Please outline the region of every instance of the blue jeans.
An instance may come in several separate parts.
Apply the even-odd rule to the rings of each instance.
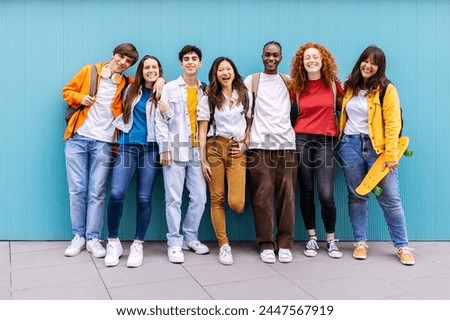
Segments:
[[[334,169],[335,153],[334,148],[337,142],[336,138],[329,136],[309,134],[296,134],[296,147],[299,158],[299,165],[297,173],[297,180],[300,186],[300,203],[301,211],[306,230],[316,229],[314,190],[314,181],[316,175],[317,181],[318,194],[321,205],[321,214],[324,224],[326,233],[334,233],[336,221],[336,208],[334,198],[334,189],[335,167]]]
[[[364,196],[358,195],[355,190],[378,157],[374,150],[369,136],[365,135],[344,135],[342,139],[339,152],[347,183],[348,191],[348,202],[350,218],[352,225],[355,241],[363,241],[367,240],[368,213],[368,195]],[[398,170],[393,170],[377,185],[384,190],[381,195],[376,198],[383,211],[385,220],[392,240],[395,247],[399,247],[408,246],[408,240],[407,231],[404,213],[400,197],[398,177]]]
[[[72,229],[73,234],[78,236],[87,238],[88,240],[100,238],[103,226],[104,202],[107,179],[112,161],[112,147],[110,143],[95,140],[90,138],[75,134],[73,137],[68,139],[65,146],[66,165],[67,177],[70,200],[70,210]]]
[[[205,207],[207,199],[206,192],[206,182],[202,173],[201,164],[199,160],[199,156],[198,149],[194,149],[194,156],[193,160],[184,162],[174,161],[170,167],[163,167],[166,208],[166,219],[168,228],[167,239],[168,246],[182,246],[187,242],[198,240],[198,230]],[[181,210],[182,199],[185,181],[189,196],[189,203],[183,225],[183,235],[180,234],[180,227],[182,215]]]
[[[130,183],[137,170],[137,188],[136,192],[137,202],[137,211],[135,239],[143,241],[149,225],[152,212],[152,195],[154,186],[159,168],[159,154],[157,142],[150,142],[146,145],[120,145],[118,153],[116,155],[112,171],[110,197],[108,205],[108,224],[109,238],[118,238],[119,226],[123,211],[123,203]]]

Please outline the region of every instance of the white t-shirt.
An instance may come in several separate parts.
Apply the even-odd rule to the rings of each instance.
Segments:
[[[82,126],[78,129],[77,134],[97,140],[107,142],[115,142],[115,127],[113,124],[114,116],[111,107],[118,86],[112,82],[111,79],[101,79],[94,104],[89,108],[86,120]]]
[[[256,98],[254,116],[250,136],[250,149],[281,150],[295,150],[295,133],[291,125],[290,118],[290,112],[291,106],[290,97],[285,82],[279,74],[271,75],[260,73],[259,83]],[[245,79],[245,83],[250,92],[252,90],[252,74]]]
[[[368,117],[367,90],[360,90],[359,95],[357,96],[353,96],[348,102],[345,108],[347,115],[347,120],[346,125],[344,129],[344,134],[348,135],[365,134],[369,134],[368,121]]]

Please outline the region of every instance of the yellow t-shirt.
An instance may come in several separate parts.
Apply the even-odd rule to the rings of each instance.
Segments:
[[[189,115],[191,127],[192,145],[194,148],[197,144],[196,137],[197,115],[198,95],[198,87],[187,87],[187,104]]]

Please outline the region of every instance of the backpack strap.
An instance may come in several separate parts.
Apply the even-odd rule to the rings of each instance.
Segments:
[[[216,131],[217,131],[215,119],[215,106],[209,101],[209,97],[208,100],[208,101],[210,113],[210,120],[209,122],[213,129],[213,146],[215,149],[216,145]]]
[[[379,86],[381,86],[379,95],[380,105],[382,109],[385,95],[387,90],[388,85],[392,83],[389,79],[387,79]],[[402,135],[403,125],[403,121],[402,108],[400,107],[401,126],[400,132],[399,133],[399,137],[403,136]]]
[[[89,95],[93,97],[96,95],[97,91],[98,74],[97,71],[96,66],[97,65],[93,64],[91,65],[91,69],[90,88]],[[82,105],[73,113],[77,113],[75,121],[73,125],[71,136],[72,139],[75,133],[75,129],[78,121],[79,116],[81,112],[85,107],[86,106]]]
[[[260,73],[255,73],[253,74],[252,75],[252,85],[251,89],[252,95],[252,107],[250,119],[250,126],[252,125],[255,109],[255,102],[256,100],[259,83],[260,77]]]
[[[98,85],[97,72],[96,65],[94,64],[92,64],[91,78],[90,87],[90,91],[89,95],[93,97],[96,95],[97,91],[97,83]]]
[[[284,84],[285,84],[288,91],[289,93],[289,77],[288,79],[287,75],[279,73],[279,74],[283,80]]]
[[[335,81],[333,81],[331,82],[331,86],[333,93],[333,111],[335,122],[336,129],[338,136],[339,134],[339,119],[337,113],[337,90]]]
[[[205,93],[207,88],[207,84],[205,82],[201,82],[201,88],[203,92],[204,95]]]
[[[384,96],[385,96],[388,85],[392,82],[391,81],[387,79],[386,81],[381,84],[381,90],[380,88],[379,98],[381,107],[383,106]]]

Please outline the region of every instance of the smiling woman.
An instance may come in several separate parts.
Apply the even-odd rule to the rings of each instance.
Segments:
[[[292,84],[292,91],[291,96],[295,97],[299,111],[299,116],[296,121],[294,127],[296,135],[296,146],[299,157],[299,162],[297,180],[300,186],[300,207],[304,222],[309,238],[304,251],[305,256],[315,257],[319,249],[317,241],[314,187],[316,178],[319,198],[322,209],[322,218],[325,226],[328,255],[333,258],[342,258],[342,253],[337,246],[335,238],[336,212],[336,207],[334,199],[334,187],[335,169],[334,165],[335,149],[337,142],[338,129],[335,114],[336,102],[342,100],[343,92],[337,76],[337,66],[333,56],[323,45],[316,43],[304,43],[297,51],[292,60],[291,68]]]
[[[133,177],[137,174],[137,187],[136,192],[137,204],[135,238],[130,248],[130,253],[127,263],[127,267],[137,267],[141,265],[143,260],[143,242],[149,225],[152,212],[152,194],[159,168],[159,150],[155,133],[155,112],[160,90],[163,84],[163,70],[157,57],[146,55],[141,60],[136,71],[135,80],[127,89],[124,102],[123,113],[113,123],[121,132],[118,141],[120,145],[115,158],[111,176],[110,197],[108,205],[108,241],[106,249],[105,265],[111,267],[119,264],[119,259],[123,252],[122,246],[119,237],[119,226],[123,211],[123,203]],[[119,67],[127,64],[129,62],[119,60],[117,64]]]

